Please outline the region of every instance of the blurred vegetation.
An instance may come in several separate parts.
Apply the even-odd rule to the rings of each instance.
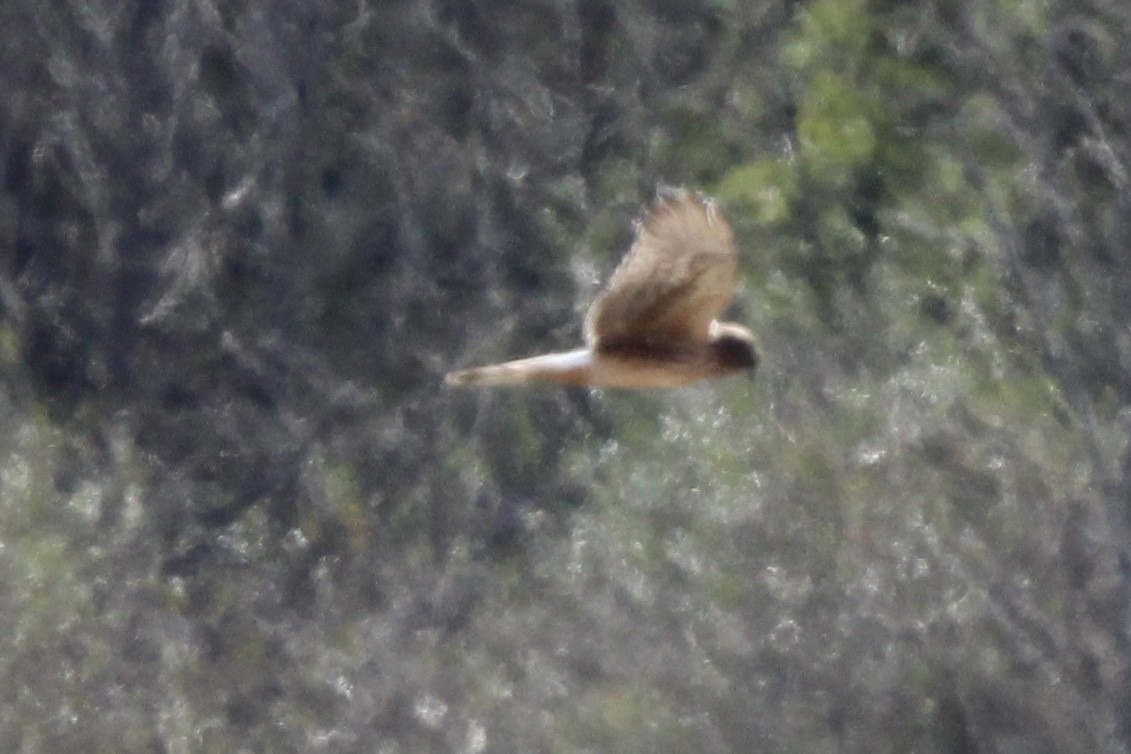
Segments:
[[[908,4],[874,0],[471,2],[142,4],[91,0],[0,7],[0,147],[0,428],[0,749],[7,751],[699,751],[1118,752],[1131,750],[1131,519],[1131,256],[1131,63],[1120,43],[1131,34],[1131,12],[1116,0],[978,0]],[[744,288],[732,314],[756,329],[764,357],[757,378],[647,395],[555,390],[479,392],[442,389],[446,369],[577,344],[583,312],[631,239],[631,222],[659,183],[686,185],[719,197],[741,241]]]

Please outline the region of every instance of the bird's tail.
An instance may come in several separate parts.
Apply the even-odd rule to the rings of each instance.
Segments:
[[[451,372],[446,375],[445,382],[450,385],[523,385],[541,382],[575,385],[589,385],[592,365],[592,355],[586,348],[573,351],[549,354],[492,365]]]

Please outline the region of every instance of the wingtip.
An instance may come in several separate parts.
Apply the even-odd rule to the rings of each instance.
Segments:
[[[692,208],[702,212],[708,225],[715,226],[722,217],[718,201],[699,192],[694,192],[682,187],[658,183],[654,202],[647,209],[643,217],[639,218],[635,223],[638,234],[641,230],[652,228],[662,217]]]
[[[684,205],[696,205],[702,208],[712,219],[719,209],[717,200],[698,191],[692,191],[684,187],[665,184],[658,184],[656,188],[655,199],[650,209],[649,214],[662,209],[672,210]]]
[[[682,202],[692,195],[686,188],[669,184],[661,183],[656,185],[655,194],[655,200],[657,203],[670,202]]]

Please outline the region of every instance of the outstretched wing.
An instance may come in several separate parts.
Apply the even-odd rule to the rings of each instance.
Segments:
[[[710,325],[733,299],[737,288],[737,256],[731,228],[713,203],[681,191],[667,196],[661,195],[645,217],[638,223],[635,241],[612,276],[606,289],[591,306],[586,319],[586,340],[592,349],[603,343],[641,343],[672,344],[707,341]]]

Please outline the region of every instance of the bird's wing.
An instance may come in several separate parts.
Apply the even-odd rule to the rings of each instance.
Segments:
[[[586,319],[586,339],[591,348],[603,344],[640,342],[677,345],[681,343],[707,341],[710,325],[733,299],[737,288],[737,254],[730,226],[714,204],[682,191],[671,195],[660,196],[644,218],[638,222],[636,237],[627,254],[613,274],[606,289],[591,306]]]

